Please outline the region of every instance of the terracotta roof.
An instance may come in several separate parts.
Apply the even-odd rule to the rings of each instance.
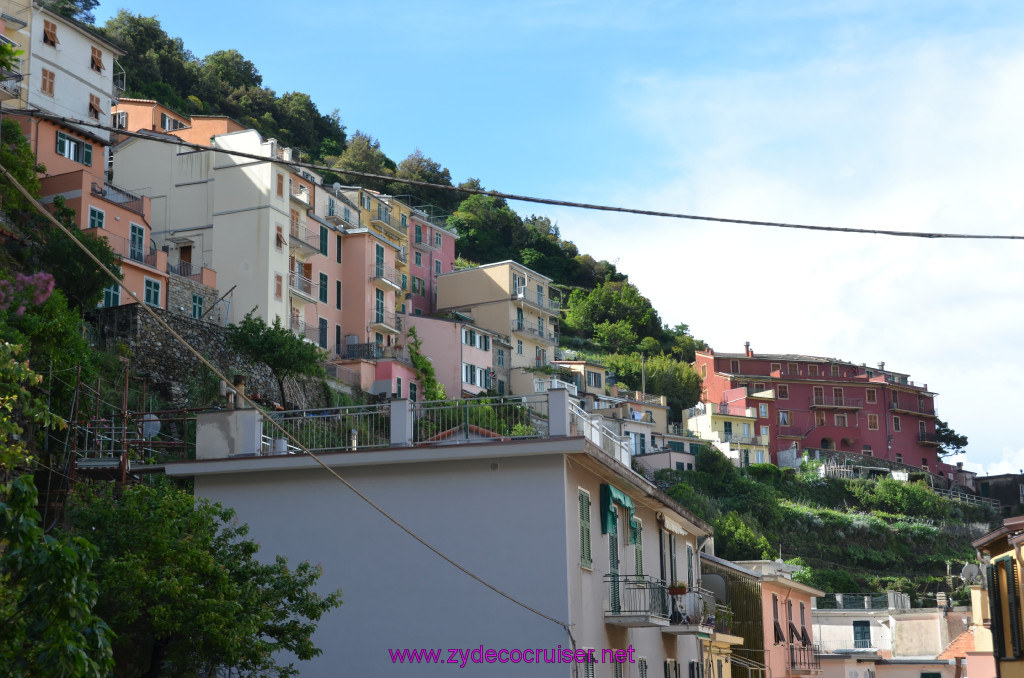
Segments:
[[[975,649],[975,640],[972,632],[968,630],[956,637],[936,659],[941,660],[953,659],[957,657],[966,657],[968,652],[973,652]]]

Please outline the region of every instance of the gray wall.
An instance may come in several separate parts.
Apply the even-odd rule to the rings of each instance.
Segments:
[[[465,670],[451,665],[394,665],[389,657],[388,648],[445,648],[460,646],[494,649],[567,647],[569,639],[563,628],[520,608],[450,566],[385,519],[324,471],[283,471],[196,476],[195,493],[237,509],[239,519],[251,525],[250,537],[262,545],[260,557],[268,561],[280,552],[292,563],[305,560],[324,565],[321,590],[343,589],[344,604],[322,620],[314,641],[325,653],[318,659],[299,665],[303,676],[450,676],[456,673],[493,676],[569,676],[569,664],[469,664]],[[508,458],[496,456],[470,460],[341,468],[344,477],[420,535],[479,575],[545,613],[562,620],[569,618],[564,459],[559,455]]]

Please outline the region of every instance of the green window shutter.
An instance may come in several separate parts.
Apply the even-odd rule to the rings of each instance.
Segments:
[[[56,135],[56,151],[58,155],[64,156],[66,152],[66,145],[67,139],[66,135],[62,132],[58,131]]]
[[[995,564],[987,565],[988,593],[990,608],[991,631],[993,638],[993,643],[997,657],[1005,657],[1005,645],[1003,637],[1002,614],[999,587],[999,582]]]
[[[1010,622],[1011,644],[1014,658],[1022,658],[1022,650],[1021,625],[1019,598],[1019,579],[1015,560],[1007,558],[1003,563],[1006,569],[1007,589],[1006,595]]]
[[[324,303],[327,303],[328,299],[328,276],[323,273],[319,273],[319,300]]]
[[[82,143],[82,163],[88,166],[92,166],[92,156],[93,148],[91,144]]]
[[[644,575],[643,564],[642,535],[642,528],[639,524],[633,528],[635,548],[635,574],[639,576]]]
[[[694,585],[693,550],[691,546],[687,544],[687,583],[689,587],[693,587]]]
[[[592,568],[591,538],[590,511],[590,494],[579,489],[580,538],[581,567]]]
[[[678,581],[677,568],[676,543],[676,534],[669,534],[669,551],[670,573],[670,584],[674,583]]]

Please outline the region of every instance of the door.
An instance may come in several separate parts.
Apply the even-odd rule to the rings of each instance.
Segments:
[[[815,386],[813,389],[813,397],[815,405],[823,405],[824,403],[823,387]]]
[[[385,307],[384,292],[379,289],[375,289],[375,323],[384,323]]]
[[[130,224],[130,259],[135,261],[142,262],[144,258],[144,228],[135,224]]]
[[[182,245],[179,249],[180,275],[187,276],[192,274],[191,267],[192,245]]]
[[[524,316],[522,307],[515,310],[517,311],[516,324],[513,330],[522,330],[524,327]]]
[[[375,277],[384,277],[384,272],[385,261],[384,246],[377,244],[375,250]]]
[[[732,422],[727,421],[723,423],[724,437],[726,442],[732,441],[732,426],[733,426]]]

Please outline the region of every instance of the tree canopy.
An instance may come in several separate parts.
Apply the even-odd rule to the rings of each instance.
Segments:
[[[226,341],[229,347],[253,360],[267,364],[273,372],[278,381],[283,399],[285,394],[283,378],[300,375],[321,376],[325,373],[322,364],[324,359],[323,352],[318,346],[304,340],[289,329],[282,326],[279,319],[269,326],[256,314],[254,309],[246,314],[241,323],[228,325]]]

